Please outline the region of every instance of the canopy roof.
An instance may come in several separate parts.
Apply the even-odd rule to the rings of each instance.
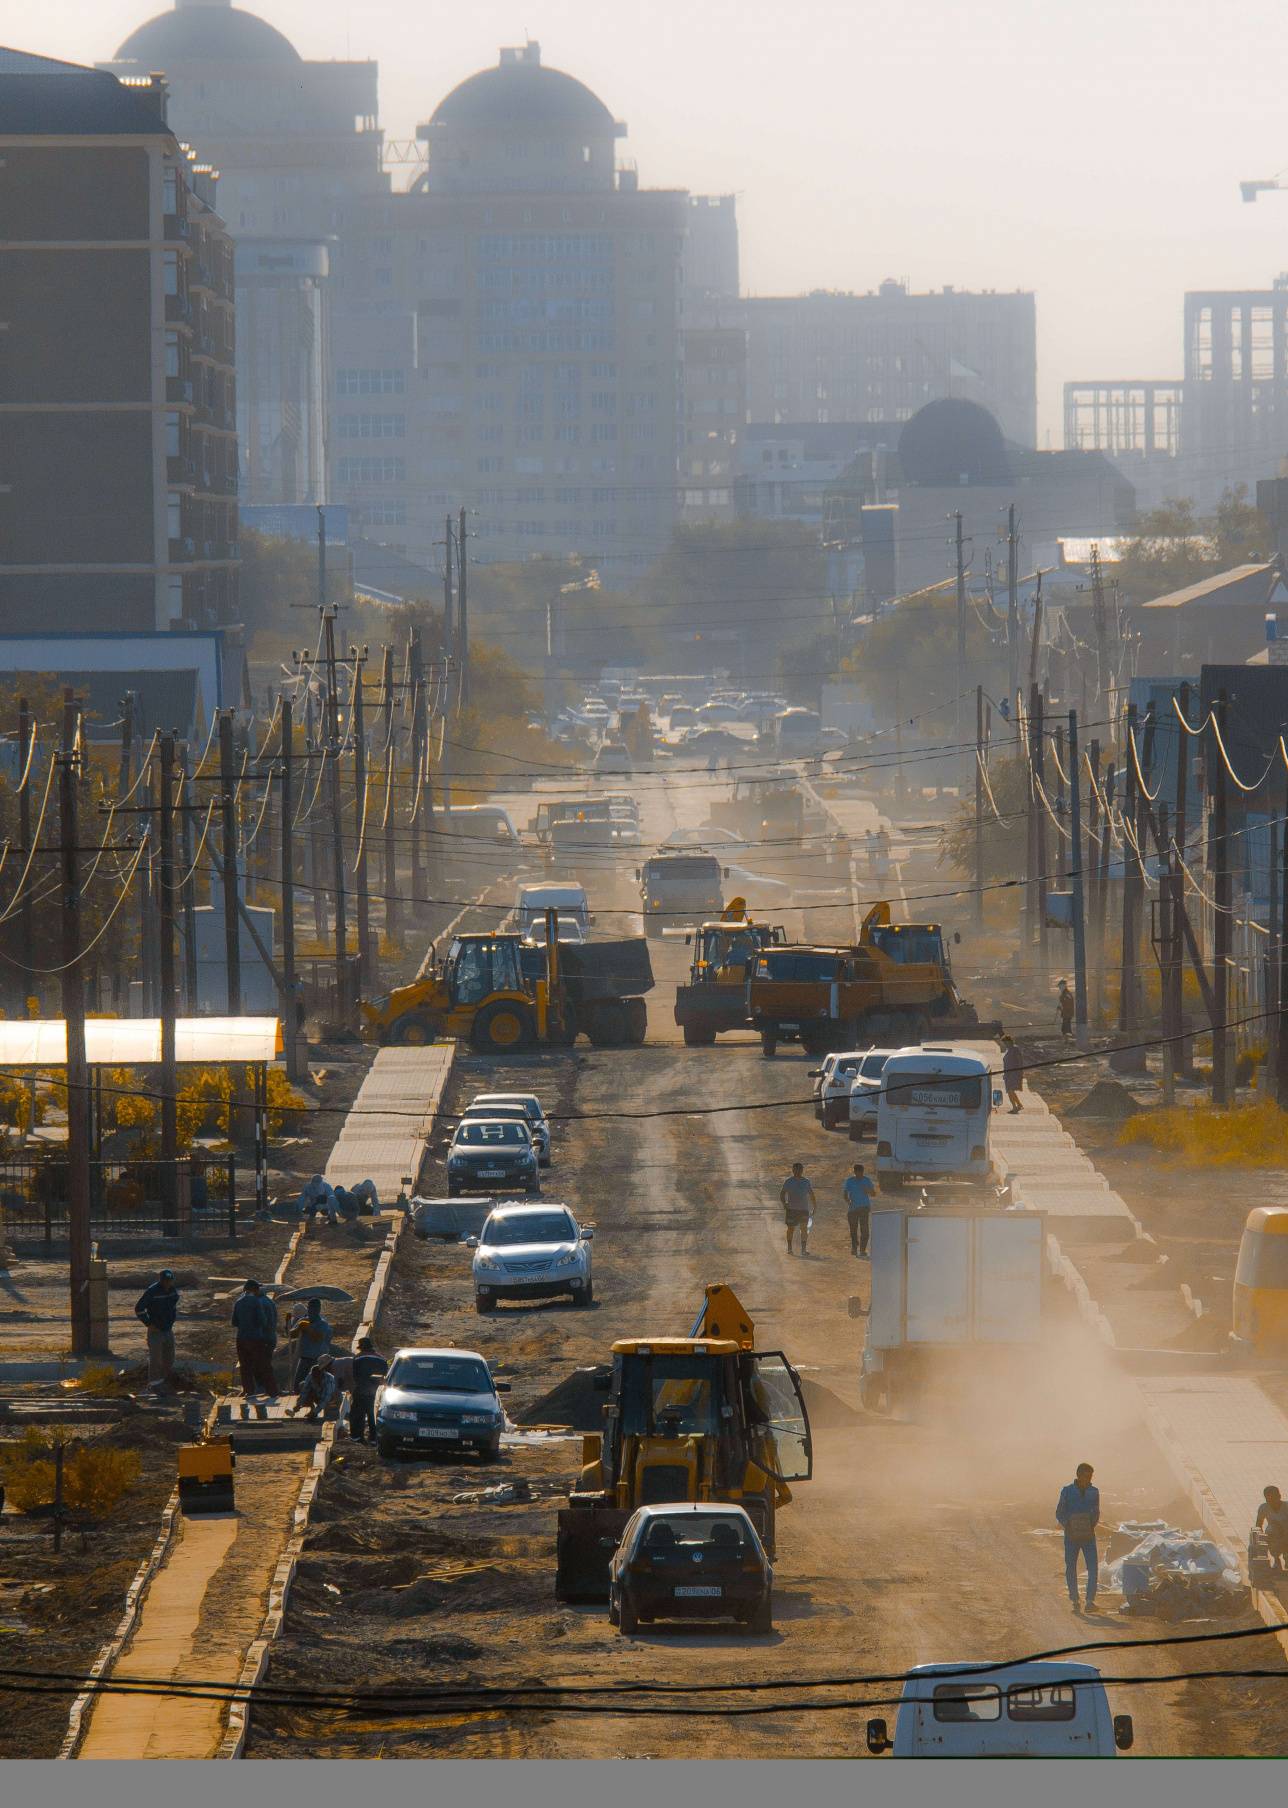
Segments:
[[[266,1063],[274,1060],[281,1049],[278,1020],[273,1017],[206,1017],[176,1019],[176,1057],[179,1064]],[[141,1066],[158,1064],[161,1058],[161,1023],[159,1018],[134,1019],[91,1019],[86,1022],[87,1061],[91,1066]],[[14,1068],[52,1068],[66,1064],[66,1020],[61,1019],[0,1021],[0,1070]]]

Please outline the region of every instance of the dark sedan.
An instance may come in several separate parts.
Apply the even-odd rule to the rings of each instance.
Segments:
[[[447,1190],[449,1197],[465,1192],[494,1192],[502,1188],[519,1187],[531,1195],[540,1191],[538,1156],[527,1123],[516,1119],[465,1119],[458,1125],[447,1156]]]

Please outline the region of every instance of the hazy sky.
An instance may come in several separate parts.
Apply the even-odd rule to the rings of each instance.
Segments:
[[[310,57],[373,57],[381,63],[381,120],[389,136],[407,135],[456,81],[495,61],[498,46],[538,38],[544,61],[581,77],[630,128],[623,150],[637,159],[643,184],[738,193],[745,290],[758,294],[824,287],[866,289],[893,275],[918,287],[1033,288],[1037,295],[1041,440],[1060,443],[1060,386],[1067,378],[1179,376],[1184,289],[1266,285],[1288,265],[1288,193],[1242,204],[1237,183],[1288,167],[1288,111],[1283,104],[1288,12],[1267,0],[1247,0],[1236,12],[1211,0],[997,0],[970,7],[944,1],[836,0],[654,0],[647,8],[617,0],[471,0],[463,6],[414,0],[261,0],[253,6]],[[0,0],[0,42],[85,63],[110,56],[129,30],[159,7],[148,0]]]

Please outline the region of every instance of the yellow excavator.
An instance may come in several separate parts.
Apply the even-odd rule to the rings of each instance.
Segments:
[[[677,987],[674,1016],[688,1046],[712,1046],[719,1032],[751,1027],[747,998],[747,985],[758,955],[768,947],[787,943],[786,929],[753,921],[748,913],[745,899],[740,896],[730,900],[719,920],[703,923],[691,938],[693,950],[688,983]]]
[[[560,1600],[607,1599],[609,1562],[631,1515],[640,1505],[703,1501],[737,1502],[746,1509],[770,1554],[774,1553],[776,1513],[793,1499],[790,1482],[810,1479],[813,1460],[811,1430],[798,1376],[782,1351],[756,1352],[753,1323],[730,1286],[707,1285],[702,1308],[688,1337],[632,1338],[613,1343],[611,1369],[596,1373],[594,1387],[606,1395],[603,1431],[584,1436],[581,1479],[558,1516],[556,1594]]]

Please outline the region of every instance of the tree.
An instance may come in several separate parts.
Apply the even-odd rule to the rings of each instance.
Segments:
[[[895,602],[867,629],[858,647],[844,661],[841,674],[856,681],[883,715],[892,711],[896,677],[902,684],[901,712],[922,717],[924,727],[934,727],[924,718],[940,715],[940,726],[951,729],[958,695],[972,693],[969,713],[973,721],[973,692],[977,683],[994,692],[1005,691],[1007,658],[1004,626],[993,629],[975,606],[968,602],[966,614],[966,665],[958,664],[956,599],[951,585]]]
[[[1265,518],[1248,500],[1245,484],[1224,492],[1213,515],[1201,518],[1192,499],[1172,499],[1141,516],[1135,533],[1128,537],[1113,573],[1126,602],[1139,605],[1189,586],[1230,567],[1267,557],[1274,540]]]
[[[984,883],[1021,878],[1025,869],[1029,802],[1027,763],[1012,756],[1000,757],[996,752],[988,763],[982,841]],[[957,805],[940,839],[940,863],[962,873],[973,873],[975,858],[975,812],[973,795]],[[989,801],[990,791],[996,814]]]

